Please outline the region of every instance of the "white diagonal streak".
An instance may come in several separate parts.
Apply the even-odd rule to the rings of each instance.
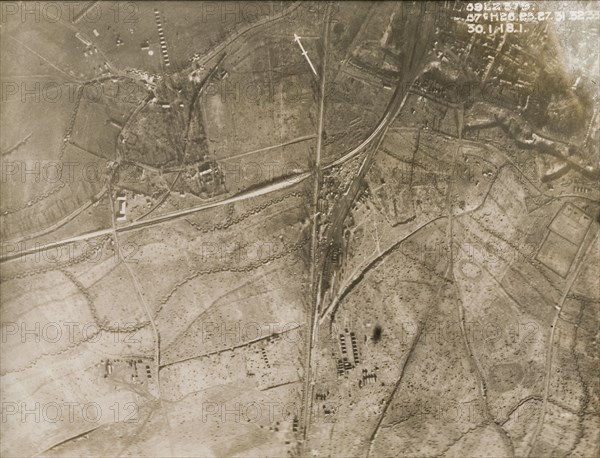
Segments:
[[[318,77],[316,70],[309,57],[308,56],[307,52],[304,48],[300,40],[300,37],[296,34],[294,34],[294,38],[300,47],[302,51],[302,55],[305,57],[309,64],[314,74]]]

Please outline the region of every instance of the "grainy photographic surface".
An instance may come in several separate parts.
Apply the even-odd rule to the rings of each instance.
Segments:
[[[599,76],[600,3],[594,1],[286,2],[98,1],[0,2],[1,298],[1,455],[5,457],[412,457],[594,457],[600,455],[599,312],[600,301]]]

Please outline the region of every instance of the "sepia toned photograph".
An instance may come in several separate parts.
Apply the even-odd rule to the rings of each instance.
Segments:
[[[0,1],[0,456],[8,458],[481,458],[600,457],[600,0],[461,1],[78,1]]]

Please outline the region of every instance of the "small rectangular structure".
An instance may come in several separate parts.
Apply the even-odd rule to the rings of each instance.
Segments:
[[[117,216],[116,220],[119,221],[126,221],[126,197],[124,196],[118,196],[117,199],[118,208],[117,211]]]

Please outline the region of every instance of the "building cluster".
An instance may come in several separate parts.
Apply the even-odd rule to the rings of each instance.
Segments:
[[[360,362],[359,351],[356,336],[354,332],[349,332],[346,328],[345,332],[339,335],[339,339],[341,354],[341,358],[338,358],[337,363],[337,372],[338,376],[347,375],[350,370],[357,366]],[[350,338],[350,348],[352,355],[350,355],[347,338],[349,336]]]
[[[104,372],[103,377],[106,378],[110,377],[114,372],[116,367],[124,365],[126,363],[128,368],[131,372],[129,375],[129,383],[144,383],[139,381],[138,365],[142,365],[143,362],[142,359],[124,359],[126,360],[118,359],[107,359],[105,360],[101,360],[101,364],[102,364],[104,368]],[[145,366],[146,378],[148,379],[152,378],[151,373],[151,368],[147,363]]]

